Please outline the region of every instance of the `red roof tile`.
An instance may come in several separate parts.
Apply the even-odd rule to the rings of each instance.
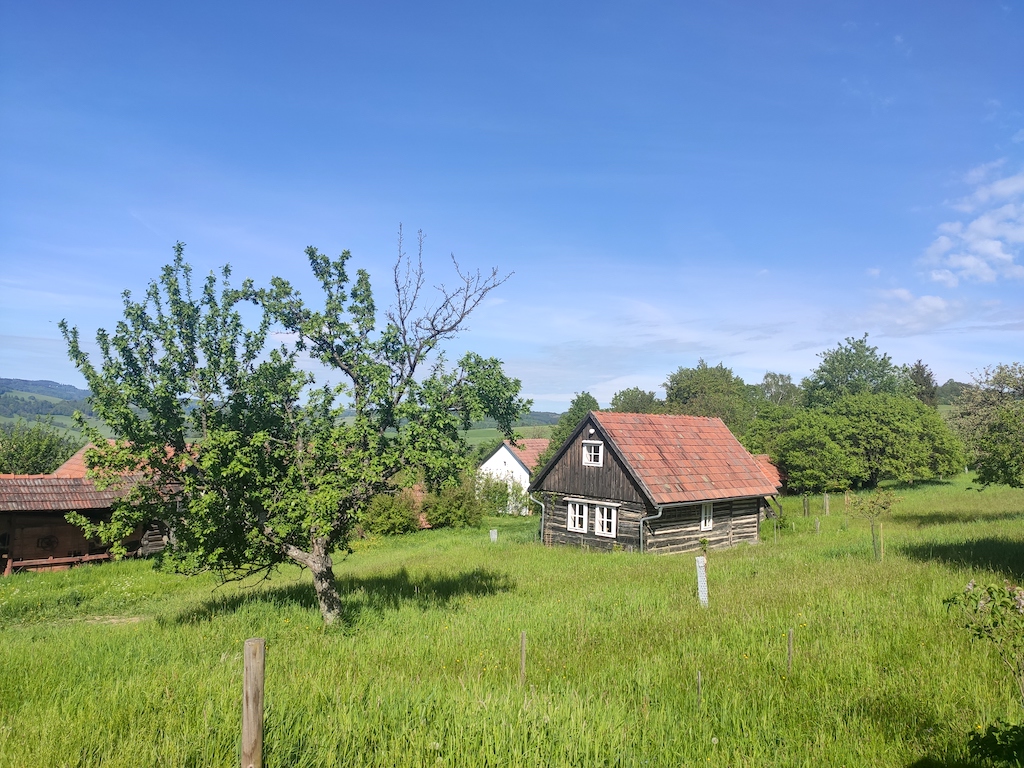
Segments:
[[[517,446],[513,446],[510,440],[503,441],[514,453],[525,466],[531,472],[536,468],[540,454],[544,452],[548,447],[550,441],[546,438],[539,438],[525,439],[519,439]]]
[[[109,508],[111,503],[124,491],[112,488],[101,491],[90,481],[84,478],[66,477],[56,477],[52,475],[0,475],[0,512],[29,511],[65,511]]]
[[[778,490],[767,477],[756,459],[747,452],[720,419],[690,416],[593,412],[592,416],[636,478],[646,487],[653,503],[657,505],[743,497],[775,495]]]
[[[777,488],[781,489],[783,484],[780,469],[772,463],[768,454],[756,454],[752,456],[758,463],[763,473],[769,481],[773,483]]]

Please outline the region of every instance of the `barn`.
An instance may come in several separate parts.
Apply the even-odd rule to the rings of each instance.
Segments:
[[[529,486],[531,494],[540,495],[544,507],[540,531],[545,544],[569,544],[607,550],[620,549],[669,554],[699,549],[704,538],[710,548],[758,541],[760,523],[779,489],[777,472],[770,478],[757,459],[748,453],[720,419],[691,416],[590,412]]]
[[[8,575],[16,570],[61,570],[84,562],[109,559],[109,547],[85,538],[82,530],[65,519],[67,513],[74,510],[95,521],[109,516],[112,503],[118,498],[119,490],[112,488],[101,490],[87,477],[84,455],[88,446],[79,451],[52,474],[24,475],[0,474],[0,572]],[[124,543],[130,553],[140,555],[154,554],[164,548],[166,531],[160,522],[154,522],[138,531]]]

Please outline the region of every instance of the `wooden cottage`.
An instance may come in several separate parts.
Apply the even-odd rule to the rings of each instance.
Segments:
[[[87,477],[83,448],[52,474],[24,475],[0,475],[0,571],[6,575],[15,570],[61,570],[83,562],[109,559],[109,548],[86,538],[82,530],[65,519],[67,513],[73,510],[93,520],[109,517],[111,505],[118,497],[119,491],[113,488],[101,490]],[[155,522],[138,531],[124,543],[130,553],[140,555],[154,554],[165,547],[165,529],[161,523]]]
[[[778,494],[777,473],[770,479],[756,459],[746,451],[720,419],[689,416],[591,412],[532,482],[529,492],[543,495],[542,540],[549,544],[572,544],[603,549],[621,549],[663,553],[682,552],[699,548],[702,538],[712,547],[728,546],[742,541],[757,542],[761,519],[768,509],[768,500]]]

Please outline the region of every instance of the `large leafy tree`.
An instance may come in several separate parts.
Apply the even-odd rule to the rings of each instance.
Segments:
[[[929,406],[934,407],[938,406],[938,385],[930,368],[919,358],[915,363],[907,369],[907,374],[914,387],[914,394],[920,401]]]
[[[52,472],[75,453],[84,444],[83,440],[55,428],[49,420],[30,422],[19,419],[12,423],[0,424],[0,473],[29,474],[43,474]]]
[[[865,393],[914,395],[915,389],[905,369],[894,364],[888,354],[880,354],[877,347],[869,344],[866,332],[862,338],[848,337],[835,348],[820,353],[821,363],[802,383],[808,405],[817,407],[829,405],[845,396]]]
[[[988,368],[974,376],[974,386],[965,386],[953,403],[951,422],[967,445],[981,481],[985,483],[1001,483],[1017,487],[1024,487],[1024,363],[1011,363]]]
[[[658,413],[662,411],[664,404],[653,391],[647,391],[637,387],[634,387],[618,391],[613,395],[611,402],[611,410],[615,412],[630,413]]]
[[[764,376],[762,382],[757,386],[760,397],[772,404],[782,406],[798,406],[802,404],[803,397],[799,386],[794,383],[790,375],[767,371]]]
[[[334,581],[332,552],[346,549],[352,522],[375,495],[392,492],[401,478],[420,473],[433,488],[451,484],[464,468],[468,451],[459,433],[474,418],[491,415],[506,435],[529,404],[519,397],[519,382],[504,375],[499,361],[469,354],[449,369],[437,346],[457,333],[470,313],[503,278],[459,273],[460,284],[451,291],[442,287],[433,308],[422,312],[423,268],[401,254],[395,268],[396,297],[380,331],[368,274],[360,269],[352,282],[346,270],[348,251],[333,261],[311,247],[306,254],[324,295],[323,307],[310,308],[288,282],[276,278],[269,289],[257,290],[249,281],[233,289],[227,267],[220,280],[211,274],[196,293],[179,243],[173,259],[139,302],[124,293],[124,317],[113,334],[98,331],[99,365],[82,350],[77,329],[61,323],[71,356],[90,384],[94,409],[118,437],[112,445],[98,440],[87,461],[106,483],[126,483],[126,494],[107,523],[87,524],[89,532],[115,543],[153,514],[165,519],[174,534],[168,561],[184,572],[215,570],[226,579],[261,572],[289,560],[310,569],[323,618],[329,624],[341,615],[341,601]],[[313,377],[298,366],[302,353],[308,353],[341,375],[342,384],[315,387]],[[296,342],[272,347],[267,341],[276,323],[292,334]]]
[[[734,433],[743,435],[753,416],[753,388],[746,385],[742,379],[721,363],[711,367],[701,358],[695,368],[680,367],[669,376],[664,385],[666,393],[665,408],[672,413],[721,418]]]

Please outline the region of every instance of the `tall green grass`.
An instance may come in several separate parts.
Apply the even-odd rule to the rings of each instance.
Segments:
[[[818,499],[805,519],[798,498],[785,499],[786,518],[778,533],[767,523],[762,544],[709,553],[710,608],[698,607],[693,556],[660,557],[543,547],[536,542],[537,518],[490,519],[500,538],[491,545],[486,530],[432,531],[362,543],[335,570],[345,595],[345,619],[338,628],[323,628],[307,575],[288,568],[260,585],[218,587],[210,577],[186,578],[154,573],[147,562],[125,562],[50,574],[24,574],[0,581],[0,765],[213,766],[237,764],[243,641],[255,635],[267,638],[267,766],[533,766],[538,765],[965,766],[966,732],[1000,717],[1022,719],[1014,689],[989,648],[973,644],[945,612],[941,601],[971,579],[1019,578],[1024,570],[1024,491],[970,489],[967,477],[952,482],[897,490],[904,499],[885,523],[886,561],[874,563],[867,522],[844,516],[841,495],[825,518]],[[528,636],[527,685],[519,688],[519,634]],[[787,672],[786,632],[796,635],[792,673]]]

